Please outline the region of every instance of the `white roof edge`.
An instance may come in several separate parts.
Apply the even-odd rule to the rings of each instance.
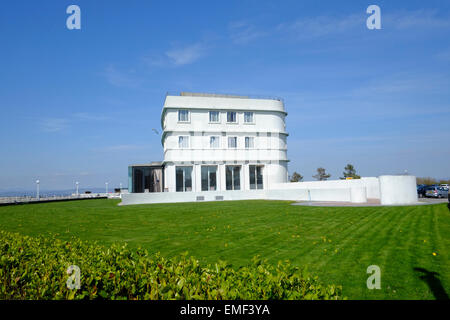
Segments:
[[[280,100],[270,99],[230,97],[198,96],[166,96],[163,109],[181,108],[198,109],[207,109],[230,110],[242,110],[265,111],[274,111],[288,114],[285,110],[283,101]]]

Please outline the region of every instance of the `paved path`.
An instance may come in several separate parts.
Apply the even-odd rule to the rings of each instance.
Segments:
[[[378,199],[368,199],[368,202],[364,203],[339,202],[333,201],[305,201],[293,203],[293,205],[308,206],[334,207],[364,207],[379,206],[383,206]],[[449,200],[445,199],[421,198],[420,198],[418,202],[412,205],[424,205],[428,204],[447,203]]]

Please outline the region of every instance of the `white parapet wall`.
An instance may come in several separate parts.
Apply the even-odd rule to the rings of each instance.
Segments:
[[[417,204],[416,178],[412,176],[381,176],[380,178],[372,177],[350,180],[337,180],[272,184],[271,189],[259,190],[214,191],[192,192],[170,192],[148,193],[136,193],[122,194],[122,205],[162,203],[215,201],[224,200],[254,200],[258,199],[273,200],[308,201],[324,201],[341,202],[366,203],[368,199],[379,199],[382,205]]]
[[[275,184],[271,187],[275,189],[294,190],[294,189],[299,190],[301,189],[314,190],[314,193],[323,193],[320,201],[343,201],[357,203],[363,203],[367,202],[367,199],[380,199],[379,180],[375,177],[366,177],[366,178],[346,180],[309,181],[305,182],[283,183]],[[343,197],[342,194],[344,192],[350,196]]]
[[[366,189],[366,195],[368,199],[380,199],[380,191],[379,178],[375,177],[362,177],[361,179],[355,180],[349,180],[352,181],[361,181],[361,183]]]
[[[362,186],[358,187],[354,187],[350,188],[350,202],[355,203],[366,203],[367,201],[367,194],[366,187]]]
[[[257,190],[223,191],[187,192],[171,192],[149,193],[136,193],[122,194],[122,200],[121,205],[143,204],[162,203],[189,202],[217,201],[222,200],[279,200],[302,201],[341,201],[348,202],[352,201],[352,195],[350,189],[342,188],[338,189],[297,189],[285,190],[281,189],[277,190]]]
[[[400,175],[385,175],[379,177],[380,185],[380,193],[381,197],[380,200],[382,205],[393,205],[414,204],[418,203],[418,199],[416,185],[416,176]]]
[[[151,193],[131,193],[122,195],[122,205],[179,202],[192,202],[226,200],[250,200],[255,199],[278,200],[303,201],[327,201],[363,203],[367,201],[367,193],[365,185],[359,181],[345,180],[338,181],[329,181],[311,182],[289,183],[280,183],[274,184],[274,189],[258,190],[218,191],[190,192],[173,192]]]

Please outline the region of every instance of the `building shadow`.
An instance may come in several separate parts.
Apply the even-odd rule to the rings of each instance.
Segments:
[[[418,277],[425,282],[429,287],[436,300],[450,300],[450,299],[442,285],[440,280],[438,279],[439,273],[426,270],[426,269],[417,267],[413,270],[422,274]]]

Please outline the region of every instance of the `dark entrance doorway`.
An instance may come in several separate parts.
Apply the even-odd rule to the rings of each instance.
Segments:
[[[132,188],[130,191],[133,193],[158,192],[162,192],[164,189],[164,174],[163,165],[160,163],[153,163],[146,165],[136,165],[130,166],[129,174],[131,179],[131,184]]]

